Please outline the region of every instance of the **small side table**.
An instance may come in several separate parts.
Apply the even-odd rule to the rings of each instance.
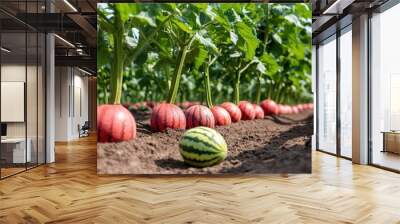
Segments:
[[[10,158],[3,158],[1,159],[5,159],[7,163],[11,163],[18,164],[22,163],[31,162],[31,156],[32,158],[31,149],[32,142],[30,138],[24,139],[26,138],[7,138],[1,140],[2,149],[2,152],[6,152],[4,153]],[[26,151],[25,148],[25,144],[27,144]]]
[[[384,134],[383,135],[383,148],[382,152],[389,152],[393,153],[400,154],[400,131],[384,131],[380,133]]]

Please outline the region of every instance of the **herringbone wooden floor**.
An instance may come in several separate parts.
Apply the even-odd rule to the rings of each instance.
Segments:
[[[151,177],[111,176],[96,176],[96,147],[94,138],[87,138],[83,141],[57,145],[57,162],[51,165],[43,166],[19,175],[0,181],[0,223],[143,223],[315,223],[400,223],[400,175],[381,170],[373,167],[353,165],[348,161],[318,152],[313,152],[313,175],[270,175],[249,177]]]

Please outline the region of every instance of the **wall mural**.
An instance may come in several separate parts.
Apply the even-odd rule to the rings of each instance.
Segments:
[[[311,136],[313,132],[313,101],[311,89],[311,8],[310,4],[212,3],[195,4],[180,3],[146,4],[142,3],[98,4],[97,60],[98,64],[98,103],[97,116],[98,138],[98,173],[103,174],[243,174],[266,173],[311,173]]]

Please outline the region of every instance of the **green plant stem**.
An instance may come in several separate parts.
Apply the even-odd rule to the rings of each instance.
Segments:
[[[235,104],[239,104],[240,100],[240,75],[238,72],[236,75],[236,79],[234,88]]]
[[[283,97],[286,87],[283,85],[285,84],[281,85],[280,86],[278,92],[277,99],[279,103],[283,103],[284,101],[283,102]]]
[[[258,75],[257,79],[256,88],[256,95],[255,100],[256,104],[259,104],[260,103],[261,93],[261,75]]]
[[[269,24],[269,15],[270,13],[269,6],[267,3],[266,8],[267,6],[266,19],[266,26],[264,39],[264,43],[263,52],[266,52],[267,50],[268,40],[269,26],[268,28]]]
[[[210,108],[214,107],[213,106],[211,95],[210,83],[209,76],[209,65],[206,65],[204,78],[204,82],[205,88],[206,98],[207,106]]]
[[[214,57],[211,61],[210,59],[208,64],[205,64],[204,83],[205,87],[206,97],[207,106],[210,108],[214,107],[213,106],[212,100],[211,89],[209,77],[209,67],[214,63],[217,58],[218,57]]]
[[[113,54],[114,59],[111,65],[111,81],[110,85],[111,89],[110,104],[120,104],[121,100],[122,89],[123,75],[123,71],[125,56],[124,57],[123,47],[124,29],[121,18],[120,12],[116,10],[115,13],[115,30],[113,34],[114,49]]]
[[[194,40],[193,36],[190,41],[181,48],[180,54],[178,62],[179,62],[176,67],[174,72],[173,77],[172,83],[171,83],[167,100],[168,103],[175,103],[177,94],[179,87],[181,77],[183,68],[184,66],[186,57],[192,44]]]
[[[105,103],[108,102],[108,95],[107,88],[103,88],[104,90],[105,101],[101,103]]]
[[[257,62],[253,60],[248,63],[241,69],[236,73],[235,85],[234,88],[235,104],[238,104],[240,101],[240,82],[241,74],[245,72],[253,63],[255,63]]]
[[[148,96],[149,90],[148,86],[145,86],[144,90],[145,88],[144,92],[145,90],[144,101],[146,101],[148,100]]]

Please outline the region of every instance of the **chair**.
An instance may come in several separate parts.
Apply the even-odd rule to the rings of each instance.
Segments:
[[[89,121],[85,121],[85,122],[81,127],[78,123],[78,126],[79,138],[83,137],[87,137],[89,135],[90,125]]]

